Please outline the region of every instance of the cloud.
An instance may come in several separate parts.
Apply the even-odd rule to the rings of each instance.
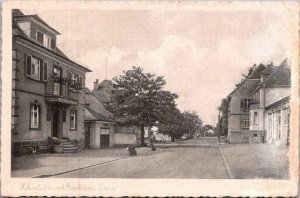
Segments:
[[[100,81],[106,78],[106,58],[107,56],[108,72],[108,78],[116,74],[112,73],[111,72],[111,68],[115,67],[117,65],[124,59],[131,54],[127,50],[123,50],[115,46],[114,46],[108,50],[104,50],[103,48],[98,48],[97,50],[93,50],[88,52],[79,58],[78,61],[83,63],[89,67],[93,72],[87,74],[86,85],[91,88],[95,79],[100,79]]]

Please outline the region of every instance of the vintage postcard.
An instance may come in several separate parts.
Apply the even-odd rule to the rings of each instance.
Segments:
[[[298,195],[299,92],[299,3],[295,1],[274,2],[180,1],[28,1],[3,1],[2,6],[1,135],[1,196],[8,196],[160,196],[252,196],[294,196]]]

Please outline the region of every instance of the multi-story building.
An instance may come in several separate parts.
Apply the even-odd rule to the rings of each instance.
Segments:
[[[262,63],[254,68],[252,73],[232,91],[229,95],[231,99],[229,104],[228,127],[228,133],[227,140],[231,143],[245,143],[249,142],[250,118],[250,103],[252,99],[252,91],[254,90],[260,79],[260,73],[266,68]]]
[[[91,72],[89,69],[69,59],[57,46],[57,36],[61,34],[46,23],[37,15],[24,15],[20,10],[12,10],[12,17],[13,32],[12,45],[12,67],[13,71],[12,88],[12,136],[13,144],[15,149],[21,149],[24,147],[30,147],[34,150],[40,150],[42,145],[47,144],[47,137],[51,136],[61,139],[65,137],[69,139],[84,143],[84,136],[83,95],[81,89],[84,85],[86,72]]]
[[[265,142],[270,143],[289,144],[289,125],[290,109],[289,104],[291,92],[291,77],[290,66],[285,59],[280,65],[276,67],[269,65],[261,74],[260,82],[256,88],[252,91],[253,98],[251,102],[250,119],[250,143],[254,143]]]

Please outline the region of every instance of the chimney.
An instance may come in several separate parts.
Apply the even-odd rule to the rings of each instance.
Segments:
[[[94,90],[97,90],[99,81],[99,79],[96,79],[95,83],[94,81]]]

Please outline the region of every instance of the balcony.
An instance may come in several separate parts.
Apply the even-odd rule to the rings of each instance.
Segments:
[[[72,89],[66,85],[54,82],[48,82],[46,85],[46,102],[51,103],[57,103],[69,105],[77,105],[79,100],[79,91]]]

